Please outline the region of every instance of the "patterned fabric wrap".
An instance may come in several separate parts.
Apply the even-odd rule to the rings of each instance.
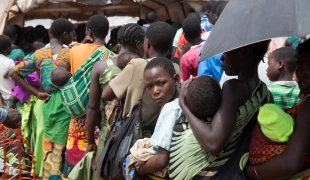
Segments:
[[[20,102],[25,103],[31,96],[32,95],[28,92],[22,89],[21,87],[16,84],[12,90],[12,95],[20,101]],[[40,85],[40,80],[37,72],[32,72],[34,73],[29,74],[25,79],[26,82],[33,85],[38,88],[42,85]],[[33,53],[29,54],[23,59],[27,60],[29,58],[34,58]],[[15,65],[17,65],[21,62],[19,61],[15,61]]]
[[[56,143],[54,143],[45,138],[44,139],[44,153],[43,172],[43,180],[48,180],[52,179],[49,177],[54,176],[58,176],[59,178],[63,175],[62,174],[60,170],[62,166],[63,157],[65,149],[65,145],[61,145]]]
[[[56,60],[53,60],[52,49],[51,47],[47,47],[36,51],[33,55],[29,55],[27,59],[14,67],[13,70],[17,72],[25,78],[30,74],[36,71],[37,71],[39,76],[41,85],[44,90],[48,93],[50,93],[59,90],[59,87],[58,87],[51,82],[51,77],[50,77],[53,70],[57,68],[61,68],[69,72],[70,70],[70,65],[69,54],[70,48],[62,48],[58,54]]]
[[[105,60],[114,57],[114,53],[110,51],[103,46],[97,50],[81,67],[68,81],[61,89],[61,95],[63,104],[67,112],[71,118],[78,119],[86,119],[86,112],[88,104],[89,98],[90,80],[91,76],[92,68],[95,63],[100,60]]]
[[[268,139],[262,132],[259,124],[257,124],[252,133],[252,137],[250,142],[249,151],[249,160],[251,165],[255,165],[264,163],[265,162],[273,157],[282,153],[286,147],[286,143],[280,143],[274,142]]]
[[[83,158],[86,153],[87,144],[87,127],[86,120],[79,120],[71,119],[68,132],[68,138],[66,148],[65,161],[64,170],[63,174],[66,179],[71,171],[79,161]],[[94,134],[95,134],[95,141],[97,142],[100,132],[99,128],[96,127]]]
[[[105,107],[105,111],[106,117],[108,121],[109,126],[108,129],[105,139],[105,143],[109,137],[112,130],[116,122],[117,117],[121,104],[120,106],[120,101],[116,98],[113,99],[113,100],[108,103]]]

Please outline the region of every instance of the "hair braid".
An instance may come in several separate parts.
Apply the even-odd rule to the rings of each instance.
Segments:
[[[133,23],[131,23],[124,25],[119,31],[117,40],[119,44],[124,45],[132,45],[136,43],[138,41],[143,42],[145,35],[145,33],[143,29],[138,25]]]

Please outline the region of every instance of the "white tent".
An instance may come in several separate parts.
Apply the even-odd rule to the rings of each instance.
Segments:
[[[122,26],[129,23],[135,23],[137,22],[139,18],[138,17],[122,16],[114,16],[110,17],[107,17],[107,18],[109,22],[110,28],[112,29],[116,27]],[[53,21],[52,19],[34,19],[32,20],[26,20],[24,24],[24,27],[26,27],[30,26],[34,27],[38,25],[42,25],[47,29],[49,29]],[[77,21],[69,19],[73,24],[77,24],[86,23],[86,21]]]

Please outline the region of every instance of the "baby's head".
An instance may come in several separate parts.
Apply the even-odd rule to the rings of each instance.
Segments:
[[[117,65],[122,71],[130,61],[132,59],[136,58],[140,58],[139,55],[136,54],[131,52],[127,52],[120,54],[118,57],[117,61]]]
[[[51,79],[52,83],[58,86],[59,87],[61,87],[66,84],[69,79],[70,79],[71,75],[69,72],[60,68],[56,68],[56,69],[52,71],[51,75]]]
[[[201,119],[205,119],[209,117],[213,117],[214,115],[217,111],[219,107],[221,100],[222,95],[222,91],[219,84],[215,79],[208,76],[201,76],[193,80],[193,81],[190,85],[187,92],[186,97],[186,101],[189,108],[192,113],[197,117]]]

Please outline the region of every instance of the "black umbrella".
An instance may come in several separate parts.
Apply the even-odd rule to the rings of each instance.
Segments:
[[[290,36],[299,37],[303,37],[310,34],[310,0],[230,0],[221,15],[213,29],[203,49],[200,57],[200,61],[204,60],[217,54],[225,52],[257,42],[277,37],[285,37]]]

